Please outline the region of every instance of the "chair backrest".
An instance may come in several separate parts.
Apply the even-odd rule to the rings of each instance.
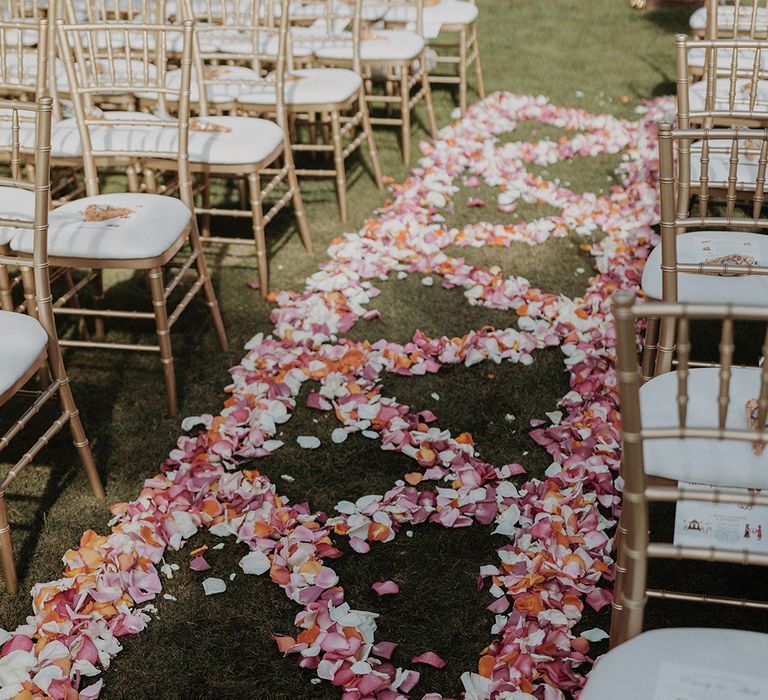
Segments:
[[[678,262],[676,236],[687,230],[713,230],[734,229],[760,231],[768,227],[768,220],[763,213],[768,155],[768,130],[731,128],[673,129],[671,124],[665,122],[658,125],[659,142],[662,255],[661,270],[665,301],[677,301],[677,274],[735,275],[739,274],[768,275],[768,268],[753,261],[720,261],[715,259],[702,263]],[[694,194],[698,200],[691,212],[691,199]]]
[[[2,147],[10,151],[10,177],[0,177],[0,188],[9,188],[34,192],[34,215],[30,218],[20,216],[15,211],[13,216],[6,216],[0,208],[0,227],[7,229],[30,229],[34,231],[33,255],[32,261],[38,318],[52,342],[57,342],[50,287],[47,246],[48,230],[48,213],[51,188],[50,179],[50,159],[52,108],[52,98],[43,95],[36,103],[4,100],[0,100],[0,137],[3,141]],[[22,180],[21,154],[31,155],[34,163],[34,182]],[[0,264],[29,267],[29,260],[0,255]],[[22,144],[22,131],[26,125],[34,130],[33,146],[29,147]]]
[[[733,39],[737,38],[760,39],[768,39],[768,0],[733,0],[732,4],[724,5],[719,4],[717,0],[706,0],[706,20],[705,39]]]
[[[138,22],[148,22],[162,25],[166,20],[166,3],[162,0],[66,0],[65,6],[69,21],[81,21],[90,23],[119,21]]]
[[[201,115],[209,114],[218,103],[228,108],[240,94],[265,90],[276,93],[278,123],[285,129],[284,86],[288,36],[288,0],[280,0],[277,21],[271,21],[271,10],[260,0],[181,0],[183,17],[196,23],[196,32],[193,60],[198,110]]]
[[[641,633],[646,597],[670,600],[708,602],[768,608],[766,603],[703,596],[692,593],[660,591],[646,588],[648,559],[685,559],[715,562],[768,565],[768,555],[717,547],[699,548],[649,541],[649,503],[691,501],[740,504],[744,506],[768,505],[768,495],[761,495],[757,489],[683,489],[677,482],[655,483],[646,476],[647,443],[665,440],[706,440],[729,441],[730,445],[751,443],[754,449],[762,449],[768,442],[768,363],[752,371],[745,381],[754,382],[754,407],[733,405],[732,396],[742,392],[734,386],[734,322],[745,320],[768,322],[768,308],[751,306],[689,305],[658,303],[634,304],[634,295],[619,291],[613,298],[617,345],[617,377],[620,395],[623,449],[621,471],[623,479],[622,536],[617,567],[623,579],[617,587],[621,598],[614,603],[621,611],[622,629],[612,631],[612,642],[620,642]],[[655,318],[677,324],[677,373],[671,377],[676,388],[676,416],[661,428],[644,426],[649,414],[642,412],[636,329],[637,320]],[[695,403],[691,401],[691,371],[690,366],[691,344],[689,326],[694,319],[710,319],[721,323],[719,368],[704,370],[715,373],[711,396],[704,397],[697,391]],[[768,357],[768,336],[766,332],[761,354]],[[736,465],[723,463],[723,473]]]
[[[45,94],[47,85],[48,41],[48,20],[20,19],[0,19],[0,95],[17,98],[36,100]]]
[[[678,107],[678,127],[687,128],[694,123],[707,126],[738,123],[760,125],[768,121],[768,42],[740,39],[690,41],[686,35],[680,33],[676,38],[676,76]],[[695,52],[700,56],[704,54],[702,83],[691,83],[689,58]],[[701,93],[703,85],[703,101]]]
[[[87,195],[98,194],[97,160],[120,159],[127,161],[143,158],[176,160],[182,199],[191,206],[191,181],[188,150],[189,111],[194,27],[191,21],[175,24],[157,24],[133,22],[114,22],[107,24],[69,23],[59,20],[57,28],[58,39],[67,73],[82,150]],[[155,114],[116,112],[102,112],[96,108],[97,101],[132,94],[148,95],[157,107]],[[169,46],[175,47],[181,44],[180,79],[170,85],[167,71]],[[96,130],[111,130],[109,138],[92,138]]]
[[[292,68],[294,54],[300,56],[304,53],[310,53],[317,47],[352,49],[352,70],[361,74],[360,51],[360,41],[362,26],[364,0],[341,1],[334,0],[294,0],[290,4],[290,44],[287,57],[288,69]],[[383,10],[377,15],[384,16]]]

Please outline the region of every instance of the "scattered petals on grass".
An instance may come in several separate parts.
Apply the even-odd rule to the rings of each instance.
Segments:
[[[26,690],[40,696],[54,686],[59,697],[95,698],[101,686],[85,679],[101,672],[121,649],[120,636],[142,632],[149,620],[149,604],[163,591],[158,570],[170,579],[175,568],[162,560],[167,548],[178,550],[202,528],[216,536],[236,538],[250,549],[240,564],[245,573],[266,574],[299,608],[294,636],[274,636],[279,649],[317,676],[340,687],[345,698],[408,698],[420,674],[391,665],[392,648],[376,638],[376,613],[352,609],[329,562],[342,554],[332,538],[345,536],[356,553],[383,546],[422,522],[457,528],[479,523],[508,538],[494,562],[482,567],[479,578],[498,610],[477,669],[460,675],[467,697],[490,699],[524,696],[559,700],[563,693],[578,693],[590,664],[588,634],[574,635],[585,604],[598,611],[611,603],[611,532],[621,507],[616,481],[620,457],[613,335],[610,331],[610,295],[618,288],[637,289],[658,219],[655,122],[674,108],[671,99],[648,102],[636,122],[554,106],[544,98],[497,92],[468,110],[465,117],[443,129],[438,140],[424,146],[418,170],[401,185],[393,185],[391,201],[355,234],[345,234],[330,245],[329,258],[307,281],[304,292],[274,291],[273,335],[258,334],[248,341],[244,358],[233,368],[229,396],[220,414],[189,423],[157,475],[146,480],[138,500],[114,505],[109,535],[86,531],[78,546],[65,553],[63,577],[31,588],[32,614],[0,647],[0,663],[14,674],[2,691],[12,696]],[[553,459],[545,479],[513,480],[525,470],[517,464],[494,467],[477,455],[472,435],[441,430],[433,413],[410,408],[380,393],[385,375],[423,376],[449,365],[471,366],[486,361],[531,364],[538,349],[560,346],[571,387],[559,403],[560,422],[538,420],[530,435]],[[342,424],[330,437],[335,444],[357,431],[412,459],[407,478],[386,492],[340,503],[335,516],[313,513],[307,504],[290,505],[265,475],[244,466],[280,448],[279,427],[290,419],[305,381],[320,385],[313,400],[318,410],[332,410]],[[467,303],[511,312],[509,329],[484,328],[455,338],[431,338],[420,331],[406,344],[353,342],[343,336],[370,313],[378,279],[419,275],[423,284],[462,289]],[[514,241],[534,245],[572,233],[581,236],[596,265],[583,298],[571,299],[538,290],[524,278],[448,256],[449,247],[510,246]],[[462,180],[498,188],[497,207],[510,212],[520,202],[543,203],[557,211],[537,220],[492,224],[481,221],[449,230],[440,211],[450,205]],[[606,194],[579,194],[527,171],[526,165],[621,153],[622,161]],[[525,143],[495,139],[527,119],[565,129],[562,139]],[[208,595],[225,591],[223,579],[209,577],[202,583]],[[320,438],[301,435],[299,446],[317,448]]]
[[[446,666],[446,662],[438,655],[434,652],[428,651],[411,658],[411,663],[419,663],[429,665],[438,668],[442,668]]]
[[[396,582],[390,580],[383,582],[376,582],[370,587],[380,596],[396,594],[400,592],[400,587]]]

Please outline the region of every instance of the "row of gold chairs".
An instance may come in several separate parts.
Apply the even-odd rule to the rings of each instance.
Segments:
[[[644,630],[649,600],[665,604],[699,603],[748,610],[768,610],[768,602],[732,595],[700,593],[691,580],[683,591],[649,586],[649,570],[655,561],[697,561],[707,564],[700,573],[704,581],[714,565],[768,566],[768,554],[709,538],[697,547],[662,540],[663,504],[725,504],[746,509],[768,507],[768,463],[764,452],[768,439],[768,365],[757,362],[768,355],[768,333],[752,366],[736,364],[747,352],[736,329],[741,322],[768,323],[768,245],[766,237],[765,188],[768,159],[768,106],[765,101],[768,14],[759,2],[723,6],[708,0],[704,13],[693,15],[694,41],[681,34],[676,37],[678,111],[675,120],[658,123],[659,157],[660,243],[650,251],[642,276],[643,304],[628,292],[617,292],[612,299],[616,338],[616,377],[620,397],[622,444],[622,511],[616,535],[616,563],[609,652],[599,659],[588,677],[581,700],[606,700],[621,695],[630,699],[704,697],[714,687],[725,697],[758,697],[768,682],[761,660],[768,651],[768,635],[744,630],[691,627]],[[642,354],[638,356],[637,331],[645,327]],[[720,329],[713,340],[713,325]]]

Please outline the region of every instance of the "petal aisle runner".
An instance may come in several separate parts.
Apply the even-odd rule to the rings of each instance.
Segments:
[[[574,635],[585,604],[597,610],[611,603],[611,534],[620,503],[616,485],[619,443],[613,336],[610,327],[609,297],[618,287],[636,289],[657,221],[655,122],[673,107],[669,98],[646,103],[637,122],[551,105],[545,98],[497,93],[472,107],[464,119],[442,129],[438,142],[424,146],[420,166],[360,231],[335,240],[321,269],[307,280],[304,293],[274,293],[273,335],[252,337],[241,363],[234,368],[221,414],[187,418],[176,447],[134,502],[114,505],[109,536],[89,531],[64,557],[64,578],[32,587],[33,613],[15,632],[0,631],[0,697],[97,698],[104,680],[97,678],[121,649],[119,636],[141,632],[162,589],[161,574],[172,574],[163,557],[166,548],[179,549],[202,528],[248,544],[250,551],[239,563],[245,573],[270,577],[300,608],[295,637],[275,637],[280,650],[340,689],[345,700],[416,698],[419,672],[389,663],[395,644],[376,638],[376,614],[351,609],[330,560],[341,555],[333,539],[347,537],[353,550],[364,555],[372,542],[391,542],[405,527],[433,521],[448,527],[490,523],[510,541],[498,550],[498,560],[478,572],[495,598],[490,642],[475,671],[462,674],[466,698],[558,698],[581,687],[590,661],[588,644],[601,638],[601,630]],[[489,465],[476,454],[471,435],[440,430],[433,412],[413,409],[381,394],[381,379],[388,373],[413,376],[436,372],[447,364],[509,361],[530,364],[537,349],[560,345],[571,383],[552,424],[530,434],[554,459],[543,480],[524,478],[521,464]],[[238,465],[279,450],[278,426],[291,418],[303,381],[319,382],[306,405],[335,413],[341,423],[330,436],[338,444],[356,430],[413,459],[413,468],[384,495],[339,502],[336,516],[327,518],[281,498],[267,477]],[[408,344],[355,342],[342,337],[356,322],[379,314],[367,306],[378,293],[374,281],[416,273],[463,290],[469,304],[514,311],[515,328],[474,330],[461,338],[430,338],[418,331]],[[513,240],[535,245],[571,232],[587,237],[597,270],[583,298],[571,299],[533,289],[525,279],[470,265],[445,253],[448,246],[509,246]],[[557,214],[510,225],[473,224],[449,231],[442,215],[461,183],[471,186],[480,182],[498,189],[498,208],[511,213],[518,202],[545,203]],[[615,184],[606,195],[578,194],[528,172],[526,167],[604,154],[623,154]],[[561,140],[503,143],[497,138],[527,119],[564,130]],[[224,580],[210,576],[204,583],[207,594],[225,590]],[[439,667],[445,662],[428,651],[411,661]],[[314,436],[301,436],[298,444],[310,450],[321,442]],[[397,593],[396,583],[381,582],[379,594]]]

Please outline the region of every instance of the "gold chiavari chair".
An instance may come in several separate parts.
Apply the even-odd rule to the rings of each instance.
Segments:
[[[222,349],[227,347],[226,335],[196,226],[188,152],[189,98],[192,63],[193,24],[189,20],[182,25],[161,25],[137,23],[65,24],[59,19],[58,38],[69,79],[84,170],[87,197],[64,204],[50,214],[49,254],[52,266],[91,270],[54,303],[54,312],[61,315],[79,315],[101,319],[142,319],[156,322],[157,344],[111,342],[97,331],[96,340],[63,340],[62,345],[159,353],[164,374],[169,412],[175,415],[178,404],[170,331],[197,293],[203,290]],[[133,163],[138,158],[156,163],[171,162],[178,175],[177,188],[181,199],[151,193],[129,192],[99,195],[98,165]],[[144,271],[151,292],[152,311],[127,311],[102,308],[101,271],[112,269]],[[162,117],[128,112],[94,112],[95,99],[141,92],[155,92]],[[181,35],[183,76],[179,86],[169,87],[164,83],[166,37]],[[72,295],[95,282],[95,308],[73,309],[65,307]],[[197,273],[197,278],[169,314],[168,301],[189,271]],[[11,248],[21,255],[33,252],[30,236],[16,236]],[[163,276],[187,243],[190,254],[178,263],[178,271],[166,284]],[[97,34],[106,35],[109,61],[105,70],[99,56]],[[142,68],[136,72],[130,63],[138,49],[145,57]],[[168,96],[172,94],[178,118],[168,117]],[[153,51],[157,61],[155,72],[148,69]],[[111,43],[110,35],[122,38]]]
[[[265,227],[283,208],[292,203],[298,230],[306,251],[312,252],[312,244],[294,163],[288,129],[283,87],[286,67],[287,0],[282,0],[283,13],[278,26],[271,25],[259,12],[260,2],[249,4],[251,15],[244,15],[241,0],[184,0],[181,7],[185,17],[197,23],[195,61],[199,118],[193,122],[190,139],[190,159],[192,170],[203,175],[203,202],[195,211],[203,216],[203,241],[214,243],[251,243],[249,239],[210,235],[210,216],[251,218],[255,243],[261,295],[266,296],[269,290],[269,281]],[[232,111],[240,94],[267,89],[278,96],[272,111],[276,121],[252,117],[211,115],[211,111]],[[210,180],[212,176],[239,180],[246,184],[248,209],[227,209],[210,206]],[[272,204],[268,199],[273,192],[278,193],[281,187],[283,192]],[[269,178],[262,187],[263,177]]]
[[[429,70],[429,79],[431,84],[459,85],[459,107],[462,114],[466,111],[468,102],[469,70],[474,65],[476,90],[482,100],[485,96],[484,84],[480,60],[478,35],[477,31],[478,9],[475,0],[423,0],[423,24],[428,46],[436,51],[431,60],[437,68],[441,66],[452,67],[454,74]],[[386,16],[386,21],[394,23],[407,22],[414,25],[416,19],[416,8],[409,8],[404,12],[399,8],[394,8]]]
[[[34,101],[44,95],[47,54],[45,48],[48,28],[46,20],[0,20],[0,46],[6,47],[0,59],[0,98],[14,98],[24,101]],[[3,188],[0,192],[0,206],[4,212],[14,211],[18,216],[31,218],[34,211],[34,194],[23,188]],[[20,277],[15,276],[12,280],[7,266],[0,262],[0,308],[9,311],[14,311],[13,290],[20,282]],[[13,163],[14,157],[23,158],[24,154],[14,151],[11,144],[0,144],[0,160],[18,167],[20,163]],[[13,231],[9,229],[0,229],[0,255],[8,254]],[[20,127],[28,130],[29,124],[20,123]]]
[[[293,124],[300,122],[308,125],[310,134],[316,134],[318,119],[322,127],[330,125],[331,143],[314,139],[309,144],[292,139],[293,153],[330,154],[333,160],[333,168],[310,167],[297,167],[296,171],[299,176],[330,176],[335,177],[341,220],[348,221],[346,160],[366,140],[376,185],[383,190],[383,181],[364,90],[359,50],[362,15],[362,0],[355,0],[354,4],[325,2],[320,9],[316,0],[293,1],[289,9],[290,16],[308,17],[309,12],[301,12],[304,7],[316,9],[310,31],[298,26],[291,35],[289,60],[292,64],[292,55],[305,56],[319,46],[342,45],[347,48],[351,45],[353,59],[351,68],[318,67],[289,69],[284,80],[283,101]],[[275,85],[269,85],[238,96],[238,107],[246,113],[261,113],[274,110],[276,106]],[[288,23],[283,23],[281,31],[288,32]],[[339,29],[349,26],[350,31],[343,32]],[[290,45],[286,36],[285,45]]]
[[[689,22],[693,36],[697,39],[733,39],[737,38],[760,39],[768,39],[768,3],[764,0],[734,0],[727,4],[713,0],[706,0],[704,7],[699,8],[692,14]]]
[[[621,404],[623,451],[621,469],[624,486],[611,633],[611,652],[597,661],[581,696],[582,700],[607,700],[620,694],[630,700],[677,696],[669,688],[671,680],[681,681],[677,671],[681,669],[689,679],[704,680],[724,673],[748,687],[755,682],[763,689],[768,682],[764,660],[768,647],[768,635],[729,629],[677,628],[642,632],[648,599],[668,602],[696,602],[759,610],[768,610],[768,602],[648,588],[647,575],[650,560],[687,560],[716,563],[768,566],[768,555],[745,550],[738,551],[716,544],[706,547],[681,546],[650,539],[649,530],[653,525],[649,504],[692,502],[733,504],[743,506],[768,505],[768,472],[762,450],[768,440],[768,368],[733,368],[734,322],[742,320],[768,322],[768,309],[747,306],[658,304],[633,305],[634,295],[622,291],[612,297],[617,341],[617,375]],[[636,321],[649,317],[662,318],[679,326],[678,369],[641,385],[637,354]],[[692,368],[689,363],[691,348],[689,324],[698,318],[721,322],[719,367]],[[693,686],[681,697],[703,697],[703,689]],[[706,484],[712,488],[691,488],[680,482]],[[761,351],[768,354],[768,334]],[[665,685],[666,695],[654,692]]]
[[[32,242],[32,258],[3,255],[0,250],[0,262],[21,267],[34,286],[35,316],[0,310],[0,406],[15,396],[34,396],[34,401],[16,423],[0,439],[0,454],[32,420],[50,399],[57,398],[62,406],[60,415],[12,467],[0,482],[0,554],[6,590],[14,594],[18,588],[9,524],[4,496],[17,477],[64,426],[69,426],[74,444],[95,495],[101,501],[105,496],[62,359],[54,318],[50,287],[47,242],[49,229],[50,153],[52,102],[51,97],[43,97],[36,103],[21,103],[17,101],[0,101],[1,128],[11,139],[11,177],[0,179],[0,193],[8,189],[25,191],[33,199],[31,217],[5,206],[6,197],[0,194],[0,227],[14,236],[22,234]],[[34,115],[34,124],[27,125],[33,134],[34,183],[23,181],[21,177],[20,139],[22,120]],[[25,391],[23,386],[43,368],[49,373],[50,382],[42,391]]]
[[[738,24],[734,25],[732,13],[730,24],[725,20],[725,24],[721,25],[718,21],[723,19],[722,7],[718,10],[717,0],[706,0],[706,28],[703,39],[715,40],[719,39],[764,41],[768,40],[768,13],[765,8],[760,8],[758,2],[751,4],[743,3],[739,0],[734,7],[741,19]],[[703,47],[692,47],[689,52],[688,59],[689,68],[692,78],[697,79],[703,75],[710,53]],[[738,58],[738,66],[747,70],[752,66],[752,52],[745,50],[734,53],[734,58]],[[722,50],[718,58],[720,68],[730,68],[732,57]]]
[[[691,42],[685,34],[676,35],[676,75],[678,110],[678,126],[683,129],[695,125],[709,126],[724,125],[764,126],[768,121],[768,42],[748,40],[706,40]],[[688,57],[691,51],[705,51],[705,62],[702,80],[691,82]]]
[[[643,271],[641,288],[650,299],[686,303],[734,303],[759,306],[768,303],[768,237],[758,233],[768,227],[768,220],[764,216],[766,165],[768,161],[768,130],[730,128],[673,130],[670,123],[660,123],[658,127],[660,167],[661,243],[651,251]],[[646,335],[642,374],[646,378],[671,370],[675,341],[675,326],[669,320],[661,323],[651,316]],[[675,165],[675,145],[677,145],[677,172]],[[742,199],[748,193],[750,200]]]
[[[395,29],[364,28],[361,34],[360,49],[360,61],[369,105],[383,105],[389,109],[399,105],[399,116],[371,114],[371,122],[375,125],[399,126],[401,131],[403,159],[407,166],[410,162],[410,152],[412,113],[415,106],[423,100],[426,106],[429,133],[435,139],[437,129],[428,72],[423,25],[423,0],[365,0],[363,7],[365,13],[378,11],[383,17],[392,12],[414,13],[413,30]],[[317,47],[314,52],[316,60],[325,65],[348,67],[353,63],[353,46],[336,43]],[[383,86],[383,92],[374,90],[375,83]]]

